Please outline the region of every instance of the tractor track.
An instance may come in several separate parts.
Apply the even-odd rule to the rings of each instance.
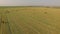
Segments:
[[[8,15],[2,14],[1,15],[0,21],[1,19],[0,24],[0,28],[1,26],[0,31],[1,31],[0,34],[12,34],[10,27],[7,16]]]

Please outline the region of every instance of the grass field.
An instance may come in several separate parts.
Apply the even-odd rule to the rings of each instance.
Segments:
[[[0,33],[3,34],[60,34],[60,9],[52,8],[36,7],[19,7],[13,8],[15,7],[11,8],[13,7],[9,8],[0,8],[0,17],[2,14],[2,20],[5,21],[3,22],[8,21],[7,23],[1,23],[0,21]],[[1,22],[1,18],[0,20]]]

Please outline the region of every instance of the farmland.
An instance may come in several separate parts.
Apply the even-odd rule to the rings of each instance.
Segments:
[[[13,7],[9,8],[0,8],[0,34],[60,34],[60,9],[58,8],[59,9],[55,8],[51,8],[41,7]],[[3,24],[1,21],[1,17],[4,22]],[[6,22],[8,23],[5,23]]]

